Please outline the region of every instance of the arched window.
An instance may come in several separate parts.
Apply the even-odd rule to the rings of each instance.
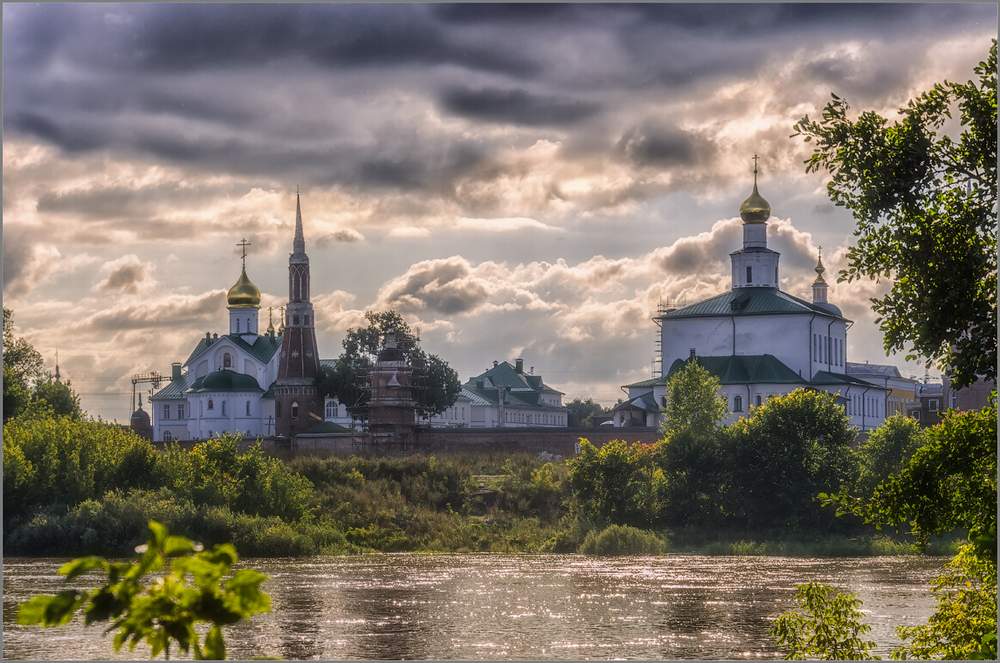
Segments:
[[[246,416],[250,416],[251,414],[251,403],[248,399],[248,401],[246,401],[246,408],[245,412]]]
[[[776,265],[775,270],[775,283],[777,286],[778,278],[778,268]]]
[[[739,395],[735,395],[733,402],[733,412],[742,412],[743,410],[742,397]]]
[[[291,418],[293,419],[297,419],[299,406],[298,405],[297,401],[293,401],[291,405]]]
[[[762,399],[760,394],[757,394],[756,397],[756,405],[759,406],[762,404]]]
[[[239,333],[240,331],[240,322],[241,322],[239,318],[237,318],[236,321],[236,332]]]
[[[333,400],[328,400],[326,403],[326,419],[331,420],[336,416],[336,408],[335,404]]]
[[[223,368],[227,369],[231,367],[232,363],[232,358],[230,353],[226,352],[223,356]]]
[[[208,399],[207,408],[209,410],[213,410],[214,408],[214,403],[212,399]]]
[[[306,314],[304,316],[304,325],[308,326],[309,324],[309,316],[310,315]]]
[[[752,266],[747,266],[746,269],[746,280],[747,284],[753,283],[752,282]]]
[[[222,401],[221,406],[221,412],[222,416],[226,416],[226,401]]]
[[[299,317],[296,313],[294,316],[293,314],[293,324],[294,326],[298,326],[299,324]]]
[[[282,412],[281,403],[282,402],[278,401],[275,404],[275,416],[280,419]]]
[[[168,430],[164,432],[163,437],[163,441],[168,441],[166,442],[172,441],[173,437],[171,432]]]

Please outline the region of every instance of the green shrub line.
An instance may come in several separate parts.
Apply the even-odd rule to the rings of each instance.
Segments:
[[[236,437],[221,437],[184,450],[176,445],[159,446],[105,423],[50,416],[14,418],[4,425],[5,555],[51,556],[129,554],[143,539],[150,519],[210,546],[230,542],[248,557],[292,557],[387,552],[661,554],[667,550],[679,554],[827,556],[948,553],[949,540],[934,540],[925,549],[904,538],[875,533],[859,524],[827,534],[802,527],[748,530],[703,520],[685,528],[672,525],[678,502],[669,501],[677,460],[671,457],[670,443],[685,454],[690,452],[677,441],[646,445],[612,442],[598,450],[587,444],[578,458],[548,463],[530,454],[413,455],[402,457],[300,457],[287,462],[265,455],[258,444],[239,452]],[[704,503],[689,508],[707,518]]]

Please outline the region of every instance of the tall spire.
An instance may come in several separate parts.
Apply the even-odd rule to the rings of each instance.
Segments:
[[[828,303],[827,295],[828,287],[823,275],[826,270],[822,263],[822,248],[820,245],[818,260],[815,269],[817,276],[812,285],[813,299],[813,303]]]
[[[825,271],[825,268],[822,262],[822,246],[818,246],[818,259],[816,267],[814,268],[817,274],[817,277],[814,283],[826,283],[823,275]]]
[[[293,254],[305,254],[305,249],[302,216],[301,209],[300,194],[297,186],[296,197],[296,217],[293,244]]]

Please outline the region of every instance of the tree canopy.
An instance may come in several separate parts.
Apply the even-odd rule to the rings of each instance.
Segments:
[[[995,40],[985,60],[975,66],[976,79],[961,83],[944,81],[908,102],[894,122],[871,110],[850,119],[848,101],[834,94],[817,121],[805,116],[795,124],[795,136],[800,136],[815,149],[806,162],[808,173],[825,169],[830,178],[826,188],[832,202],[854,213],[856,242],[847,253],[847,267],[840,273],[840,281],[891,278],[890,292],[873,301],[887,352],[908,351],[908,358],[926,358],[950,373],[955,386],[967,386],[980,377],[995,381],[997,360],[997,45]],[[956,113],[960,130],[955,137],[949,130]]]
[[[608,415],[611,410],[595,402],[590,398],[583,400],[576,398],[566,404],[568,412],[568,427],[592,427],[594,424],[594,418]]]
[[[343,341],[344,350],[333,367],[324,367],[319,386],[325,395],[335,397],[353,412],[364,412],[371,392],[364,384],[363,377],[373,366],[386,334],[395,334],[397,346],[413,370],[414,381],[420,387],[414,391],[417,414],[421,416],[432,416],[445,410],[455,402],[461,388],[457,373],[439,356],[426,353],[419,345],[419,341],[411,328],[396,311],[366,311],[367,326],[349,329]]]
[[[720,381],[693,358],[687,361],[667,382],[666,407],[663,428],[668,435],[686,432],[702,437],[711,433],[718,427],[727,411],[726,401],[719,393]]]
[[[3,307],[3,417],[5,421],[23,411],[31,400],[33,385],[44,377],[43,362],[42,356],[28,341],[14,334],[13,310]]]

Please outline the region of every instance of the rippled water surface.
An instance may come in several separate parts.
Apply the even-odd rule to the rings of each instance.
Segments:
[[[230,657],[275,656],[286,658],[462,659],[701,658],[780,658],[766,635],[771,618],[791,606],[794,584],[811,580],[831,583],[858,593],[883,658],[895,643],[894,625],[924,622],[934,606],[927,584],[945,562],[942,558],[898,557],[829,559],[671,555],[661,557],[600,559],[559,555],[455,555],[383,555],[247,561],[271,576],[265,587],[273,598],[273,612],[226,630]],[[16,626],[16,604],[33,594],[58,590],[62,582],[55,572],[61,560],[4,559],[4,657],[19,659],[103,659],[111,657],[110,638],[98,627],[85,628],[81,623],[45,630]],[[148,652],[139,650],[117,658],[143,658]]]

